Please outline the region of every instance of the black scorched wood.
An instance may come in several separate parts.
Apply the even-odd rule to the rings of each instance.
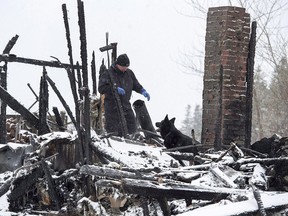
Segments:
[[[71,88],[73,96],[75,107],[75,111],[76,121],[77,125],[75,126],[79,135],[79,137],[81,132],[80,127],[80,111],[79,107],[77,90],[76,85],[76,81],[74,65],[73,60],[72,50],[72,46],[70,36],[70,31],[68,19],[66,4],[63,4],[62,7],[64,23],[66,32],[66,36],[70,65],[71,68],[66,68],[66,69],[70,83]],[[76,65],[77,70],[80,70],[78,61]]]
[[[70,67],[70,64],[60,64],[59,62],[55,61],[48,61],[32,59],[20,57],[15,56],[17,55],[9,54],[11,55],[3,54],[5,55],[0,55],[0,61],[13,62],[23,63],[36,65],[43,66],[53,67],[60,68],[65,68]],[[80,66],[79,66],[80,68],[82,67]]]
[[[33,126],[37,129],[39,128],[39,119],[15,99],[2,87],[0,85],[0,96],[1,100],[5,101],[10,108],[17,112]]]
[[[154,138],[157,139],[159,137],[152,134],[153,133],[157,134],[156,133],[156,131],[152,123],[149,113],[143,100],[137,100],[133,103],[133,107],[135,111],[136,115],[136,117],[142,129],[152,132],[150,133],[148,133],[144,132],[146,139]]]
[[[254,65],[255,52],[256,42],[256,34],[257,22],[255,21],[253,22],[252,23],[252,30],[249,43],[249,49],[247,61],[247,84],[246,97],[246,101],[245,130],[245,147],[248,148],[250,147],[251,139],[252,118],[252,111],[253,95]]]
[[[7,105],[3,100],[2,103],[0,105],[0,134],[2,134],[4,135],[0,136],[0,143],[4,143],[3,144],[7,143],[6,128],[6,111]],[[0,84],[6,91],[7,89],[7,62],[6,60],[4,66],[0,67]],[[15,35],[8,43],[3,51],[3,54],[9,54],[11,50],[15,44],[19,36],[17,35]]]
[[[72,113],[72,112],[66,102],[57,88],[55,84],[47,74],[46,73],[46,78],[48,82],[58,97],[61,102],[67,113],[74,125],[76,128],[76,121]]]
[[[82,81],[81,72],[80,68],[77,68],[77,74],[78,84],[78,88],[79,96],[82,101],[83,97],[81,90],[82,86]],[[76,65],[79,65],[79,62],[77,62]]]
[[[42,167],[44,171],[48,184],[48,191],[50,198],[51,196],[52,202],[56,208],[56,210],[58,210],[60,209],[60,205],[59,198],[56,191],[56,186],[53,180],[50,172],[48,166],[44,160],[42,158],[41,163]]]
[[[83,1],[77,0],[78,6],[78,21],[80,33],[80,38],[81,50],[80,55],[81,53],[82,66],[83,88],[82,87],[84,102],[84,123],[83,127],[85,132],[84,139],[84,143],[85,147],[84,150],[87,164],[90,164],[92,155],[91,154],[91,149],[90,145],[91,141],[90,118],[90,99],[89,94],[88,77],[88,73],[87,52],[86,31],[85,23],[84,6],[84,5]]]
[[[92,54],[91,69],[91,74],[93,86],[92,90],[92,94],[97,95],[97,87],[96,72],[96,68],[95,57],[95,53],[94,50]]]
[[[85,165],[81,167],[80,172],[81,173],[86,175],[90,175],[94,176],[110,178],[117,179],[121,180],[122,178],[139,179],[148,180],[152,180],[156,181],[157,179],[156,177],[140,174],[140,172],[134,171],[136,172],[131,172],[119,170],[111,168],[105,167],[101,167],[93,165]]]
[[[64,124],[59,112],[57,107],[53,107],[52,110],[55,116],[55,119],[58,126],[59,130],[60,131],[64,132],[65,130]]]
[[[177,182],[173,184],[174,183],[158,183],[154,181],[142,180],[130,179],[124,178],[119,182],[107,180],[100,180],[96,182],[97,185],[102,186],[112,186],[113,184],[117,185],[121,185],[121,188],[127,193],[134,194],[138,194],[142,196],[146,196],[154,198],[163,197],[181,199],[188,199],[190,198],[200,200],[215,200],[213,201],[224,199],[228,196],[232,194],[245,194],[247,190],[224,188],[217,188],[194,186],[190,184],[181,183]]]
[[[43,69],[43,75],[41,76],[40,85],[39,104],[39,126],[38,135],[42,135],[50,132],[50,128],[48,126],[47,121],[48,103],[49,94],[48,93],[48,86],[47,81],[45,76],[47,73],[47,72],[44,66]]]
[[[40,178],[44,175],[43,169],[39,167],[33,169],[29,174],[16,178],[13,182],[14,187],[12,187],[11,192],[8,196],[9,201],[10,203],[9,210],[13,210],[12,211],[16,210],[20,210],[21,206],[19,206],[19,201],[24,199],[22,197],[26,195],[28,193],[38,180]]]

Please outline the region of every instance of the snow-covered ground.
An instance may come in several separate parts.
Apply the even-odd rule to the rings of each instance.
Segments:
[[[257,175],[261,179],[262,168],[254,164],[254,172],[245,173],[240,171],[237,171],[227,165],[227,164],[234,160],[227,154],[221,161],[216,163],[208,159],[203,165],[194,165],[183,167],[179,166],[178,161],[174,159],[165,152],[163,147],[158,147],[155,145],[149,145],[145,143],[128,141],[122,138],[107,138],[101,139],[95,134],[93,134],[93,146],[111,156],[115,161],[102,166],[104,167],[117,170],[124,170],[124,168],[128,168],[137,170],[158,168],[160,173],[150,172],[150,176],[158,177],[162,175],[162,182],[155,182],[159,186],[165,188],[165,175],[170,174],[171,181],[171,173],[174,173],[175,179],[192,178],[190,185],[205,189],[225,190],[229,191],[234,190],[235,194],[214,203],[193,199],[191,206],[186,206],[184,199],[179,199],[169,200],[168,202],[178,214],[182,216],[199,215],[222,215],[242,215],[246,212],[255,212],[259,209],[251,188],[248,184],[240,187],[239,178],[249,178],[252,182],[252,175],[255,182],[258,182]],[[283,206],[288,203],[288,192],[265,191],[259,190],[264,208],[274,209],[278,206]],[[9,191],[0,197],[0,216],[29,215],[45,215],[44,212],[33,210],[26,209],[21,212],[9,212],[9,201],[7,196],[12,190],[11,186]],[[82,210],[88,206],[98,215],[111,215],[111,211],[102,205],[100,201],[94,200],[79,194],[78,207]],[[41,149],[45,147],[54,139],[75,139],[75,134],[64,132],[56,132],[47,134],[38,139],[40,145],[36,152],[40,153]],[[124,212],[119,211],[114,215],[144,215],[141,206],[135,204],[129,206]],[[15,175],[15,171],[8,171],[0,174],[0,192],[4,183]],[[15,151],[24,145],[31,146],[26,144],[22,144],[8,143],[10,151]],[[204,154],[200,156],[210,158],[217,158],[222,152]],[[154,206],[152,211],[157,211],[159,216],[163,214],[159,206]],[[121,193],[117,192],[112,196],[120,196]],[[23,174],[18,171],[17,176]],[[198,169],[202,166],[207,169]],[[132,199],[130,195],[127,199]],[[150,211],[153,208],[149,207]],[[58,212],[54,211],[55,215]],[[122,182],[115,179],[115,181]]]

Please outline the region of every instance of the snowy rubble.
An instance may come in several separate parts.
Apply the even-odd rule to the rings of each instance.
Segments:
[[[235,192],[226,198],[217,201],[192,199],[192,201],[188,206],[185,199],[168,199],[168,204],[171,210],[172,215],[188,216],[193,215],[246,215],[256,215],[259,208],[249,184],[253,184],[259,187],[261,197],[264,207],[269,210],[279,208],[278,212],[284,212],[285,208],[281,207],[288,204],[288,194],[284,191],[269,191],[269,178],[266,167],[258,163],[250,163],[250,170],[247,172],[247,167],[237,170],[230,166],[234,159],[228,154],[218,162],[212,162],[224,152],[201,153],[200,156],[207,159],[204,164],[181,167],[178,161],[172,158],[167,152],[163,151],[166,148],[139,142],[130,142],[122,138],[105,138],[101,139],[94,133],[92,138],[94,147],[104,151],[116,160],[109,163],[101,165],[103,169],[119,171],[127,169],[132,170],[151,170],[146,175],[152,178],[156,178],[155,185],[160,188],[169,188],[165,182],[178,182],[178,185],[190,185],[203,190],[211,190],[228,192],[232,190]],[[126,194],[121,190],[121,180],[102,177],[90,176],[95,191],[93,196],[85,197],[83,190],[83,179],[86,175],[79,173],[82,165],[78,164],[73,168],[68,169],[63,172],[52,171],[52,177],[55,182],[62,182],[57,187],[66,197],[66,202],[61,200],[61,210],[50,209],[48,204],[36,198],[27,205],[21,207],[22,210],[11,212],[11,204],[8,199],[9,195],[16,187],[13,182],[15,178],[22,177],[32,172],[33,168],[26,169],[20,166],[12,170],[0,173],[0,191],[2,191],[6,181],[13,179],[8,191],[0,197],[0,215],[61,215],[66,215],[69,213],[70,203],[74,203],[74,215],[145,215],[141,202],[137,194]],[[6,151],[10,151],[14,152],[19,148],[24,148],[31,149],[25,154],[25,158],[30,157],[36,157],[41,154],[44,148],[49,148],[49,143],[53,143],[53,140],[66,139],[74,141],[76,139],[75,134],[66,132],[55,132],[36,137],[39,145],[32,153],[30,144],[22,144],[10,143],[6,144],[9,148],[4,151],[4,145],[0,146],[2,157]],[[161,207],[153,197],[149,197],[147,205],[150,215],[163,215]],[[107,179],[119,187],[101,187],[101,182],[105,182]],[[45,177],[41,177],[38,181],[45,184]],[[53,159],[48,163],[52,167]],[[68,183],[73,188],[69,191]],[[47,195],[47,188],[42,192]],[[21,164],[25,167],[29,165]],[[61,180],[65,177],[65,181]]]

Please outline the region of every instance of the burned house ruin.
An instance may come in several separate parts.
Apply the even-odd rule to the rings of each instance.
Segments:
[[[11,96],[5,89],[5,74],[8,68],[1,68],[1,84],[0,88],[1,114],[6,118],[4,107],[9,106],[17,111],[37,129],[38,134],[29,132],[25,138],[26,143],[11,143],[0,145],[0,198],[7,196],[7,210],[16,214],[20,213],[38,215],[144,215],[213,215],[266,215],[287,212],[288,195],[288,173],[287,169],[288,159],[288,137],[274,136],[266,140],[271,155],[249,149],[245,154],[240,146],[250,143],[252,91],[256,22],[250,27],[250,17],[243,8],[229,7],[209,8],[207,24],[205,68],[203,99],[203,118],[202,143],[196,143],[210,150],[191,153],[178,151],[182,147],[195,147],[196,139],[191,139],[191,145],[172,148],[165,148],[165,139],[162,135],[155,138],[156,133],[150,119],[141,117],[147,108],[139,101],[133,105],[140,120],[141,130],[145,137],[141,139],[130,139],[130,137],[117,137],[97,131],[94,127],[97,122],[91,122],[102,110],[91,95],[88,87],[86,37],[83,1],[78,0],[78,8],[81,48],[81,64],[73,62],[66,4],[62,4],[70,63],[65,64],[58,61],[50,62],[19,57],[9,53],[18,37],[12,38],[0,58],[4,62],[19,62],[43,66],[43,75],[40,81],[39,106],[39,116],[31,113]],[[75,118],[54,83],[47,74],[46,67],[64,67],[67,71],[75,104]],[[75,128],[73,132],[66,130],[59,113],[54,111],[58,128],[46,127],[51,123],[47,117],[48,84],[56,92]],[[91,68],[93,80],[92,95],[96,94],[95,60]],[[112,48],[115,57],[117,44],[108,45],[107,39],[106,49]],[[5,130],[4,118],[0,118],[0,133]],[[222,149],[221,143],[226,144],[227,150]],[[167,115],[167,121],[174,124],[174,120],[169,120]],[[258,142],[259,146],[263,148],[263,142]],[[97,111],[89,108],[96,107]]]

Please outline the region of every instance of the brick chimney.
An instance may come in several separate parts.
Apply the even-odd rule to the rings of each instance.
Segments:
[[[246,76],[247,72],[246,65],[248,53],[250,26],[250,15],[246,13],[244,8],[228,6],[226,7],[220,7],[210,8],[208,12],[207,21],[205,55],[205,64],[203,98],[202,133],[201,142],[206,145],[220,149],[221,143],[228,144],[232,141],[236,141],[239,144],[243,144],[245,140],[245,123],[246,101]]]

